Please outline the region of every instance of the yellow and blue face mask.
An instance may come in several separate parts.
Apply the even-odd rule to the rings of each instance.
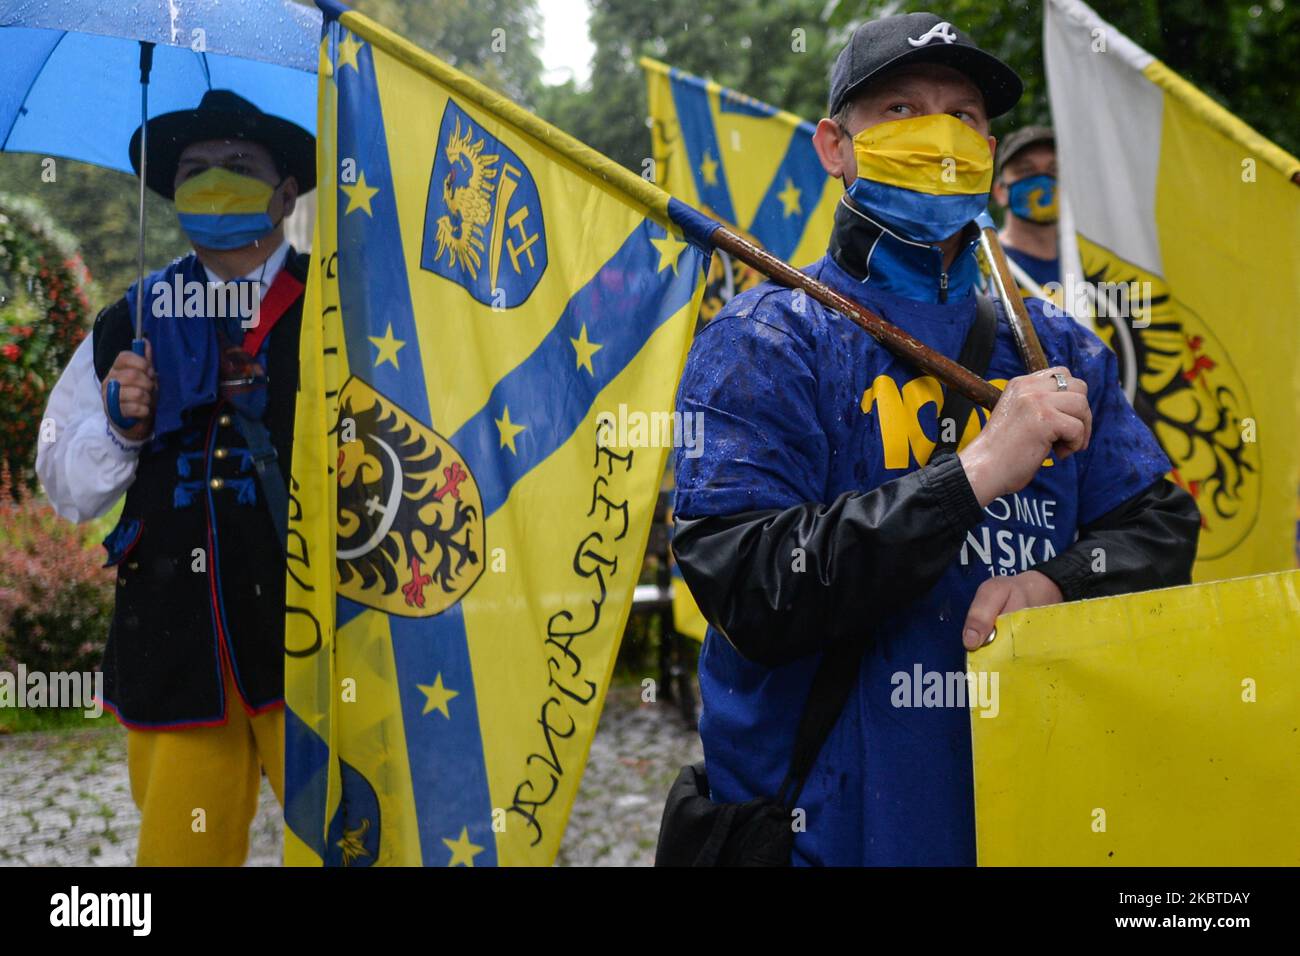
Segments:
[[[935,243],[954,235],[986,209],[992,181],[992,156],[987,139],[967,125],[949,114],[933,114],[877,124],[856,134],[853,141],[858,177],[847,190],[852,199],[897,235],[916,242]]]
[[[262,180],[214,166],[186,180],[175,192],[175,205],[182,230],[196,245],[212,249],[229,250],[249,245],[269,234],[275,227],[268,212],[271,200],[276,188]]]
[[[1059,215],[1056,177],[1049,174],[1037,174],[1019,180],[1008,186],[1008,207],[1012,213],[1021,218],[1039,224],[1053,224],[1058,221]]]

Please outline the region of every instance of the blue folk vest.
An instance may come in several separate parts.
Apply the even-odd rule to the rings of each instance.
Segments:
[[[160,380],[154,438],[145,446],[118,525],[105,541],[110,565],[117,569],[116,602],[104,659],[105,704],[132,729],[168,729],[224,724],[230,706],[241,706],[252,715],[283,705],[285,557],[233,410],[216,388],[218,352],[214,322],[201,317],[156,317],[148,300],[146,329]],[[264,418],[286,483],[290,466],[297,380],[299,332],[308,257],[290,252],[281,277],[295,294],[258,350],[268,377]],[[101,381],[133,336],[130,294],[101,313],[93,330],[96,368]],[[204,278],[192,255],[145,279],[146,290],[177,276]],[[231,670],[240,700],[226,700],[222,668]]]

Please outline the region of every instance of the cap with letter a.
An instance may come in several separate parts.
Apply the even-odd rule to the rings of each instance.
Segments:
[[[872,81],[893,68],[912,63],[937,63],[949,66],[965,74],[982,92],[989,118],[999,116],[1013,108],[1023,94],[1023,84],[1017,73],[996,57],[982,50],[965,34],[933,13],[919,12],[873,20],[858,26],[832,68],[828,115],[832,115],[851,97]]]

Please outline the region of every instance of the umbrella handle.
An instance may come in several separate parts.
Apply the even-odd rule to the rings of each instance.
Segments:
[[[143,358],[146,351],[143,335],[143,294],[145,227],[145,193],[147,177],[147,159],[148,85],[153,62],[154,42],[140,41],[141,120],[139,212],[138,233],[138,275],[132,351]],[[120,382],[113,380],[108,383],[106,394],[107,413],[114,424],[124,431],[129,430],[137,424],[139,420],[123,415],[120,404]]]
[[[107,387],[106,401],[108,414],[113,423],[120,429],[126,431],[134,427],[138,423],[138,419],[125,416],[120,408],[120,383],[116,380],[110,380]],[[145,339],[137,338],[132,341],[132,352],[143,357],[145,353]]]
[[[141,90],[141,132],[139,163],[138,250],[138,274],[137,291],[143,288],[146,229],[146,214],[145,209],[147,174],[148,130],[148,89],[153,60],[154,43],[141,40],[139,61]],[[141,347],[137,354],[143,354],[143,296],[137,296],[134,326],[135,342]]]

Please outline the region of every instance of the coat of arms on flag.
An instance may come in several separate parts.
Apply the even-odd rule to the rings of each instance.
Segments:
[[[294,453],[286,630],[286,860],[315,866],[549,864],[555,857],[604,699],[646,543],[668,448],[610,447],[597,425],[611,409],[669,410],[694,327],[709,259],[708,223],[657,189],[356,13],[320,0],[327,13],[320,74],[319,210],[303,325]]]

